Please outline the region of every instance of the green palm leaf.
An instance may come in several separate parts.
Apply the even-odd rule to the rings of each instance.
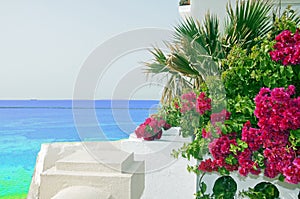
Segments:
[[[153,62],[144,62],[144,63],[147,67],[146,66],[145,72],[149,74],[149,73],[156,74],[162,73],[165,72],[169,72],[169,71],[166,66],[167,64],[167,59],[165,55],[162,51],[162,50],[158,48],[154,48],[154,49],[150,51],[154,58],[152,61]]]
[[[195,44],[201,46],[205,50],[205,54],[218,57],[223,54],[222,51],[220,39],[219,24],[217,17],[207,13],[204,21],[202,26],[199,21],[195,20],[192,18],[187,18],[178,25],[175,29],[175,42],[182,44],[180,45],[188,44],[188,46],[184,46],[188,54],[189,46]]]
[[[247,1],[237,0],[235,11],[230,3],[229,3],[227,7],[227,13],[229,17],[227,23],[226,21],[226,26],[224,43],[227,53],[229,52],[233,45],[239,43],[242,48],[250,50],[256,43],[255,38],[260,37],[265,37],[267,33],[271,30],[272,26],[271,19],[271,15],[270,13],[273,7],[270,1],[250,0]]]

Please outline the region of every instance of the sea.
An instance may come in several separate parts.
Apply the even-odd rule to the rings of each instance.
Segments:
[[[0,199],[24,199],[27,195],[34,169],[37,155],[42,143],[65,142],[96,141],[110,141],[124,139],[128,138],[137,126],[141,123],[150,115],[156,112],[160,102],[156,100],[98,100],[85,102],[68,100],[0,100],[0,184]]]

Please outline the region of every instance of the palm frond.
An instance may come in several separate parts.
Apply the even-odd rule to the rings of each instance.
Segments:
[[[168,68],[166,67],[167,63],[167,58],[166,56],[161,49],[157,48],[152,48],[154,49],[149,52],[154,56],[154,59],[150,62],[144,62],[144,66],[145,64],[147,66],[145,70],[146,73],[151,74],[157,74],[165,72],[169,72]]]
[[[205,18],[203,22],[203,24],[200,28],[200,36],[196,39],[197,43],[201,46],[206,50],[207,54],[213,56],[217,58],[223,58],[222,55],[223,55],[221,42],[220,41],[219,22],[219,21],[216,15],[212,15],[208,12],[205,16]]]
[[[189,40],[192,40],[198,37],[199,37],[200,31],[199,26],[199,22],[195,21],[192,17],[188,17],[177,26],[175,28],[175,33],[174,37],[175,41],[176,42],[180,43],[183,37],[184,38],[189,38]]]
[[[218,18],[214,15],[212,15],[208,12],[205,17],[202,25],[200,22],[191,18],[187,18],[178,25],[175,29],[175,42],[182,45],[189,44],[183,47],[189,55],[188,49],[189,50],[191,44],[196,44],[200,46],[205,50],[205,54],[209,55],[214,56],[218,55],[218,57],[224,53],[219,53],[222,51],[220,39],[219,24]]]
[[[256,44],[255,38],[260,37],[264,37],[270,31],[272,27],[271,18],[271,11],[274,5],[269,2],[257,0],[247,0],[249,1],[237,0],[235,11],[230,3],[227,6],[228,21],[226,22],[226,26],[224,43],[226,47],[226,52],[230,52],[229,51],[233,45],[239,43],[242,48],[250,50],[252,46]]]
[[[199,75],[198,71],[191,66],[190,62],[184,54],[177,52],[172,52],[172,53],[168,60],[168,64],[167,65],[170,70],[170,71],[174,71],[180,73],[185,76],[190,77],[194,77]]]

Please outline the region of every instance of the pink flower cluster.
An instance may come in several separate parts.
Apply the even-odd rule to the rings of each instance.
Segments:
[[[278,88],[271,90],[263,87],[255,98],[256,108],[254,113],[258,120],[258,124],[259,128],[252,128],[250,122],[245,123],[240,137],[241,141],[248,145],[244,150],[239,150],[234,153],[230,148],[230,145],[239,148],[235,134],[224,135],[212,141],[209,145],[209,149],[213,159],[208,159],[200,163],[198,169],[207,172],[216,171],[220,168],[224,168],[229,171],[238,170],[242,176],[246,176],[250,173],[257,175],[264,169],[264,175],[268,177],[273,178],[281,174],[285,179],[286,182],[296,184],[300,182],[300,158],[299,149],[292,148],[289,139],[290,130],[296,130],[300,128],[300,97],[296,98],[291,98],[295,93],[295,87],[291,85],[288,89]],[[234,160],[229,165],[225,158],[230,158]]]
[[[297,152],[290,147],[289,138],[290,130],[296,130],[300,128],[300,97],[296,98],[291,98],[295,93],[295,88],[292,84],[286,90],[283,88],[275,88],[271,90],[267,88],[262,88],[255,99],[256,107],[254,113],[258,120],[259,131],[262,133],[256,135],[255,141],[261,140],[260,142],[261,148],[265,151],[263,152],[265,159],[265,175],[268,177],[273,178],[280,174],[282,174],[287,182],[296,184],[300,182],[300,176],[299,157],[297,157]]]
[[[221,122],[223,123],[224,121],[229,119],[231,114],[225,109],[224,108],[221,112],[217,113],[212,113],[210,117],[211,121],[211,122],[214,126],[217,122]]]
[[[187,113],[185,112],[196,110],[196,112],[202,115],[207,111],[211,110],[211,99],[207,97],[205,93],[203,92],[200,93],[198,97],[194,92],[188,92],[190,93],[183,94],[181,97],[181,113]]]
[[[223,135],[219,138],[213,140],[209,145],[209,150],[213,158],[214,159],[207,159],[201,162],[198,168],[199,170],[207,172],[218,171],[219,168],[224,168],[229,171],[233,171],[238,169],[238,165],[236,164],[228,164],[226,161],[226,157],[230,156],[228,155],[235,156],[230,150],[230,146],[231,144],[236,145],[236,136],[233,132],[232,134]]]
[[[211,109],[211,99],[207,97],[205,93],[203,92],[201,92],[198,97],[197,100],[196,107],[196,111],[201,115],[203,115],[206,111],[210,111]]]
[[[218,135],[222,135],[222,131],[221,131],[220,127],[217,126],[216,123],[224,123],[224,121],[229,119],[231,114],[230,112],[229,112],[225,109],[221,110],[223,111],[217,113],[213,113],[210,115],[210,119],[211,123],[214,127]],[[202,137],[205,138],[210,138],[212,137],[212,133],[208,131],[204,128],[202,130]]]
[[[239,165],[238,170],[241,176],[247,176],[250,171],[251,174],[258,175],[261,171],[259,167],[257,162],[252,159],[253,154],[251,150],[248,148],[245,149],[245,150],[239,153],[237,157],[238,159],[238,163]]]
[[[161,118],[154,117],[150,117],[146,119],[144,123],[140,124],[135,131],[137,138],[142,138],[145,140],[150,141],[156,139],[160,139],[162,135],[162,129],[168,130],[167,129],[171,128],[171,127],[166,121]]]
[[[256,108],[254,112],[255,116],[259,119],[258,126],[263,130],[270,132],[279,132],[279,134],[287,134],[289,130],[295,130],[300,128],[300,98],[291,98],[291,96],[295,94],[295,87],[291,84],[286,91],[284,88],[276,88],[271,91],[270,89],[266,88],[262,88],[259,93],[255,98]]]
[[[288,132],[285,133],[273,131],[269,131],[261,129],[252,128],[250,122],[247,122],[244,126],[242,132],[242,140],[248,144],[248,148],[243,151],[240,155],[247,153],[247,160],[252,164],[246,165],[241,162],[239,156],[239,170],[240,174],[246,176],[250,172],[253,174],[260,174],[260,168],[253,159],[253,154],[261,152],[261,156],[263,157],[264,171],[265,176],[272,178],[277,177],[280,173],[284,175],[287,182],[297,184],[300,180],[300,170],[294,172],[298,172],[299,180],[293,182],[288,180],[288,176],[284,174],[284,169],[292,165],[293,161],[296,157],[296,153],[293,149],[289,147],[290,144],[288,140]]]
[[[181,96],[181,113],[185,113],[189,111],[194,110],[196,106],[196,101],[197,97],[195,93],[193,92],[188,92],[190,93],[186,93]]]
[[[283,65],[295,65],[300,64],[300,36],[299,29],[297,29],[296,33],[293,34],[290,30],[285,30],[283,31],[278,35],[275,38],[277,42],[274,46],[274,50],[270,52],[270,55],[272,59],[273,60],[278,62],[278,61],[282,62]]]

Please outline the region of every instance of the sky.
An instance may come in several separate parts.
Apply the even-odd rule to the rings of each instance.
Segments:
[[[86,64],[95,50],[102,47],[106,42],[110,48],[120,48],[125,45],[126,39],[118,45],[110,45],[111,40],[129,31],[148,28],[156,28],[164,30],[170,30],[179,22],[180,18],[178,11],[178,0],[120,0],[116,1],[98,0],[43,0],[0,0],[0,99],[72,99],[76,88],[77,82]],[[130,96],[123,87],[128,83],[135,84],[135,77],[140,76],[144,78],[144,74],[134,70],[140,70],[143,64],[141,62],[151,59],[148,49],[137,46],[129,52],[116,56],[108,66],[99,66],[97,84],[92,86],[93,94],[96,99],[124,98],[151,99],[159,99],[162,85],[141,84],[142,79],[138,79],[139,84],[129,89]],[[148,31],[145,35],[141,34],[137,37],[146,38],[152,37],[152,33]],[[102,54],[97,55],[99,63],[108,55]],[[92,76],[94,71],[88,71]]]

